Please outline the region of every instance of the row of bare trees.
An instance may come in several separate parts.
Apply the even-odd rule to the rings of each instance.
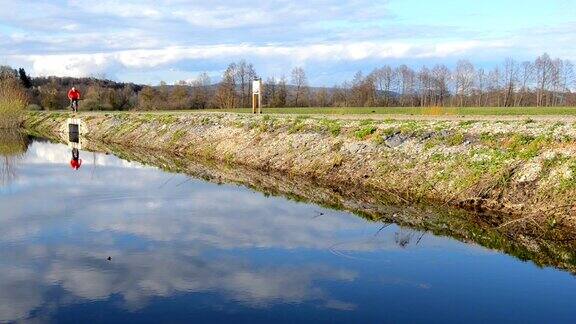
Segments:
[[[480,107],[567,106],[576,106],[576,72],[571,61],[551,58],[548,54],[544,54],[533,61],[518,62],[512,59],[506,59],[503,63],[488,70],[482,67],[476,67],[468,60],[460,60],[452,70],[443,64],[415,69],[405,65],[394,67],[386,65],[376,69],[366,75],[359,71],[352,80],[330,88],[309,87],[305,71],[299,67],[293,69],[289,80],[283,76],[278,79],[273,77],[266,79],[263,100],[268,107],[300,107],[313,106],[317,107],[336,106],[352,107],[393,106],[476,106]],[[251,64],[242,63],[231,64],[224,74],[223,81],[218,87],[214,107],[228,108],[249,106],[250,102],[246,101],[248,85],[244,81],[257,76]],[[249,71],[248,75],[241,71]]]
[[[288,76],[270,77],[264,81],[263,102],[266,107],[314,107],[437,106],[517,107],[528,106],[576,106],[576,72],[571,61],[550,58],[546,53],[533,61],[519,62],[508,58],[500,65],[487,69],[475,66],[467,60],[461,60],[452,68],[442,64],[415,69],[406,65],[394,66],[385,65],[375,69],[366,75],[361,72],[356,73],[352,80],[330,87],[310,87],[304,69],[296,66]],[[61,109],[67,105],[66,92],[74,84],[85,94],[81,109],[92,110],[122,110],[137,109],[146,110],[177,109],[238,108],[251,106],[251,83],[258,75],[253,65],[243,60],[229,65],[224,72],[219,83],[214,84],[205,72],[192,81],[180,81],[173,85],[143,86],[89,78],[80,79],[66,78],[29,78],[23,70],[17,71],[4,67],[3,72],[20,78],[23,86],[29,90],[30,101],[43,109]]]
[[[436,65],[431,68],[425,66],[415,70],[405,65],[394,68],[389,66],[379,67],[366,76],[358,72],[351,82],[347,82],[336,88],[332,104],[338,106],[474,106],[485,107],[492,106],[501,107],[524,106],[576,106],[576,95],[574,91],[576,76],[573,64],[569,60],[553,59],[545,53],[532,62],[518,62],[512,59],[506,59],[504,63],[489,70],[478,68],[468,61],[460,60],[453,70],[444,65]]]
[[[259,78],[252,64],[243,60],[236,63],[231,63],[223,73],[221,81],[217,84],[212,84],[208,75],[204,73],[192,81],[181,81],[171,86],[162,83],[158,86],[146,86],[138,95],[138,109],[148,110],[159,109],[195,109],[216,108],[229,109],[251,107],[251,101],[252,81]],[[274,77],[268,78],[265,83],[263,94],[263,102],[269,107],[306,107],[316,104],[316,97],[326,98],[322,103],[328,105],[329,91],[325,89],[320,90],[316,88],[310,89],[305,72],[301,67],[297,67],[292,70],[290,80],[283,76],[278,79]]]
[[[138,93],[135,109],[144,110],[160,110],[167,109],[171,110],[182,109],[204,109],[211,108],[211,102],[215,99],[211,83],[210,78],[206,73],[202,73],[197,79],[189,82],[181,81],[172,86],[162,82],[158,87],[146,86]]]

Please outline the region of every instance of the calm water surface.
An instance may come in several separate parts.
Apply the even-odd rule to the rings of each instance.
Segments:
[[[0,322],[22,321],[88,323],[103,322],[248,322],[252,323],[315,322],[379,323],[384,322],[572,322],[576,317],[576,281],[571,274],[550,268],[543,269],[503,254],[451,239],[392,225],[382,229],[382,224],[372,223],[352,214],[265,195],[235,185],[217,185],[125,161],[113,156],[80,151],[81,165],[77,171],[71,166],[72,150],[65,145],[34,140],[23,155],[11,153],[2,159],[0,198]]]

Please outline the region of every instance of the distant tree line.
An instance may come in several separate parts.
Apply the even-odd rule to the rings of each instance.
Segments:
[[[0,79],[10,79],[19,80],[20,85],[28,97],[29,109],[38,110],[55,110],[65,108],[69,106],[69,101],[67,97],[68,90],[74,86],[81,90],[83,98],[82,106],[84,110],[126,110],[135,108],[137,105],[138,93],[142,90],[143,86],[130,83],[120,83],[100,78],[86,78],[56,77],[52,76],[46,77],[30,77],[23,68],[16,70],[6,66],[0,66]]]
[[[462,60],[457,63],[455,68],[451,69],[444,65],[436,65],[431,68],[424,66],[417,70],[404,65],[395,68],[386,66],[376,69],[366,76],[359,72],[352,81],[335,88],[332,105],[339,106],[467,106],[490,107],[557,106],[576,106],[576,96],[574,89],[576,80],[574,66],[569,60],[553,59],[545,53],[533,62],[518,62],[512,59],[506,59],[504,63],[489,70],[477,68],[467,60]]]
[[[304,70],[300,67],[294,68],[288,76],[270,77],[264,80],[263,104],[268,107],[382,107],[401,106],[409,107],[450,106],[503,107],[546,106],[576,106],[576,72],[571,61],[551,58],[547,53],[533,61],[519,62],[507,58],[503,63],[488,70],[475,66],[467,60],[460,60],[453,69],[441,64],[415,69],[406,65],[394,66],[385,65],[365,74],[358,72],[353,79],[331,87],[310,87]],[[119,83],[101,78],[29,77],[23,69],[15,70],[8,67],[0,67],[0,76],[19,79],[29,98],[30,108],[48,110],[61,109],[68,106],[67,90],[74,85],[82,91],[84,100],[81,104],[81,110],[135,110],[200,109],[216,108],[231,109],[251,106],[251,83],[259,77],[253,65],[243,60],[229,65],[224,72],[219,83],[214,84],[205,72],[192,81],[180,81],[170,86],[163,82],[157,86],[144,86],[131,83]]]

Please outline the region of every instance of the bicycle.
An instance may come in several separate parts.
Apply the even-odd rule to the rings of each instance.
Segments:
[[[71,108],[74,113],[77,113],[78,111],[78,106],[79,106],[78,104],[81,99],[72,99],[71,102]]]

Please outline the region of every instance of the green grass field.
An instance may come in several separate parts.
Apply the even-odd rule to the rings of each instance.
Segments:
[[[365,107],[351,108],[334,108],[308,107],[306,108],[264,108],[263,113],[284,114],[299,114],[303,115],[310,114],[337,115],[354,115],[358,114],[363,115],[367,114],[384,115],[404,115],[427,116],[536,116],[540,115],[545,116],[576,116],[576,107],[512,107],[508,108],[498,107],[397,107],[383,107],[369,108]],[[212,111],[244,113],[249,113],[253,110],[245,108],[237,108],[239,109],[219,110],[210,110]]]
[[[306,107],[302,108],[263,108],[263,114],[272,114],[317,115],[348,116],[370,116],[386,118],[387,115],[391,118],[396,116],[400,117],[404,116],[427,117],[453,118],[464,117],[470,118],[476,116],[487,118],[502,116],[511,118],[518,117],[540,117],[544,118],[565,117],[569,117],[576,118],[576,107],[511,107],[507,108],[501,107],[348,107],[344,108],[322,107]],[[191,113],[227,112],[236,113],[252,113],[252,108],[236,108],[234,109],[179,110],[161,110],[142,111],[134,110],[129,113],[151,113],[155,114],[176,113],[178,114]],[[110,114],[125,113],[129,111],[80,111],[84,114]],[[70,110],[59,110],[51,112],[66,113],[70,113]]]

